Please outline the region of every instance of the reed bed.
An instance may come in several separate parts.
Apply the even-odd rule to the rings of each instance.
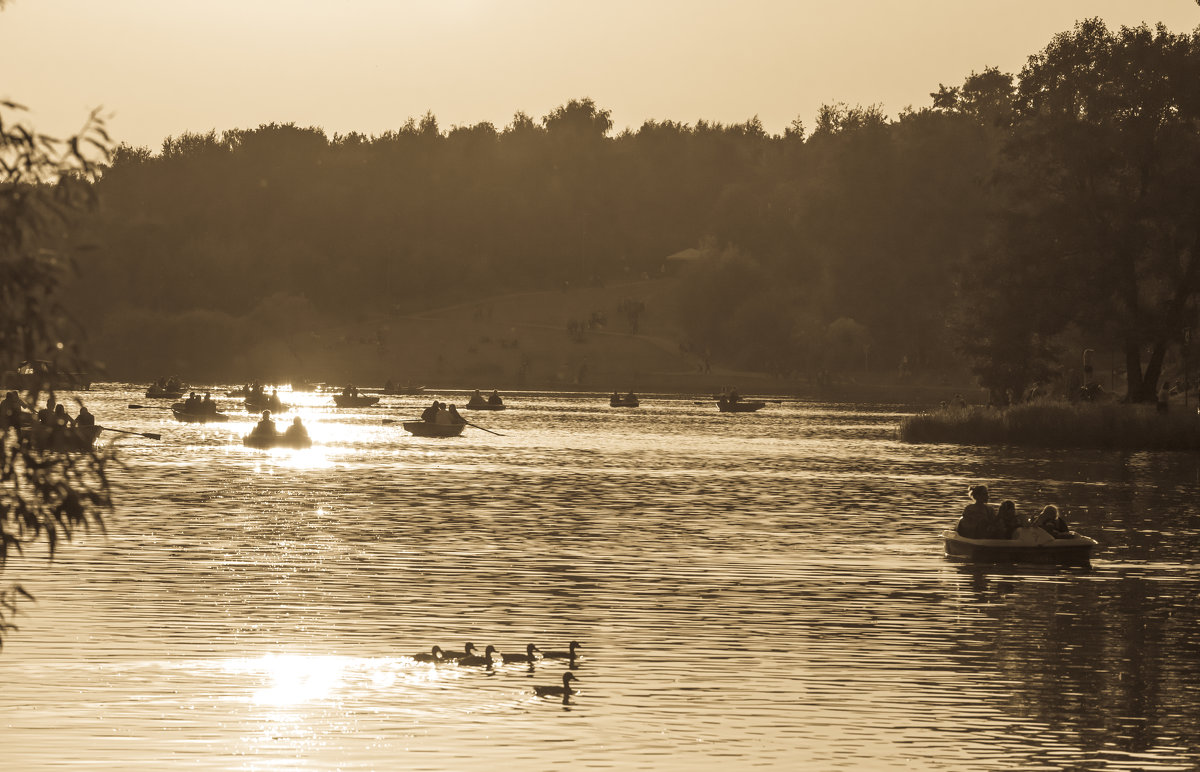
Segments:
[[[912,443],[1006,444],[1058,448],[1090,448],[1136,450],[1200,450],[1200,417],[1193,411],[1179,410],[1160,414],[1153,406],[1110,403],[1093,403],[1037,402],[1000,409],[978,407],[946,408],[907,417],[900,424],[898,434],[900,441]]]

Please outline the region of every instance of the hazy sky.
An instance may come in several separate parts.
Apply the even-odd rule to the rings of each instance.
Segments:
[[[0,14],[0,95],[29,106],[39,130],[61,133],[77,128],[92,107],[104,107],[114,139],[158,149],[164,137],[182,132],[251,127],[274,121],[321,126],[328,132],[377,134],[431,110],[443,128],[489,120],[501,129],[519,109],[537,119],[571,98],[588,96],[612,112],[618,130],[650,120],[741,122],[757,114],[769,132],[779,133],[797,116],[810,128],[822,102],[879,103],[890,117],[907,105],[925,106],[939,83],[958,84],[969,72],[993,65],[1016,72],[1027,58],[1080,18],[1099,15],[1112,26],[1160,21],[1178,33],[1200,26],[1197,0],[930,0],[613,0],[588,3],[563,0],[9,0]]]

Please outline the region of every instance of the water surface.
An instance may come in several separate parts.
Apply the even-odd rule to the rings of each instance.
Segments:
[[[65,548],[51,565],[31,555],[4,573],[36,593],[0,655],[2,768],[275,769],[715,768],[874,769],[1188,770],[1200,764],[1200,628],[1197,624],[1200,464],[1193,455],[902,445],[893,438],[903,407],[784,402],[750,415],[721,414],[703,397],[645,397],[639,409],[611,409],[606,395],[512,394],[507,411],[463,414],[502,437],[472,428],[451,440],[415,438],[383,420],[413,417],[431,397],[387,397],[374,409],[336,410],[329,395],[287,395],[311,429],[314,449],[257,451],[240,446],[253,417],[209,427],[176,423],[132,386],[110,385],[84,395],[103,424],[164,435],[161,441],[120,436],[123,469],[114,474],[120,508],[108,519],[108,531]],[[1078,528],[1103,543],[1090,572],[965,566],[945,559],[937,533],[960,512],[967,483],[982,481],[1030,510],[1058,502]],[[573,638],[585,646],[571,703],[534,696],[532,686],[558,684],[566,662],[482,668],[417,664],[410,656],[431,646],[564,649]]]

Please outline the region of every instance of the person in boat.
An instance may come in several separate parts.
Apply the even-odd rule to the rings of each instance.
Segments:
[[[1055,538],[1070,538],[1070,528],[1065,518],[1055,505],[1047,505],[1035,519],[1033,524],[1045,531]]]
[[[85,406],[81,405],[77,418],[75,420],[76,427],[87,428],[95,427],[95,417]]]
[[[435,416],[434,423],[448,425],[452,423],[450,414],[445,403],[438,403],[438,408]]]
[[[1024,525],[1017,513],[1015,503],[1011,500],[1006,500],[1001,503],[996,515],[996,535],[990,538],[1012,539],[1017,530]]]
[[[426,408],[422,413],[421,417],[424,422],[429,423],[435,422],[439,408],[439,402],[435,399],[431,405]]]
[[[621,400],[621,398],[618,392],[614,391],[611,396],[610,401],[616,402]]]
[[[466,420],[459,414],[454,404],[449,404],[447,411],[451,424],[466,424]]]
[[[295,416],[292,424],[284,431],[284,439],[290,441],[299,441],[308,440],[309,436],[307,430],[303,425],[299,416]]]
[[[277,431],[275,423],[271,416],[270,410],[263,410],[261,419],[250,434],[257,436],[268,436],[273,437],[277,435]]]
[[[469,399],[468,404],[469,407],[475,407],[487,404],[479,389],[475,389]]]
[[[11,390],[6,393],[4,398],[0,403],[0,433],[4,432],[8,427],[20,427],[28,423],[28,416],[16,390]]]
[[[65,407],[62,403],[58,403],[55,407],[53,415],[53,427],[56,429],[64,429],[74,426],[74,420],[66,412]]]
[[[968,495],[974,502],[965,507],[961,517],[956,527],[957,533],[963,537],[979,539],[996,538],[995,534],[999,531],[996,512],[988,504],[989,493],[986,485],[973,485],[968,488]]]
[[[488,399],[488,404],[493,405],[499,405],[503,404],[500,396],[495,388]]]
[[[728,396],[728,403],[731,405],[735,404],[742,398],[736,389],[731,389]]]
[[[210,392],[206,391],[202,400],[201,399],[200,407],[201,411],[208,414],[215,414],[217,411],[216,403],[212,400]]]

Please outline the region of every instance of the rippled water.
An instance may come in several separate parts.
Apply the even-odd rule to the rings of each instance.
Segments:
[[[224,425],[183,425],[132,387],[110,386],[85,395],[105,425],[163,434],[161,442],[120,435],[124,468],[115,475],[119,503],[107,533],[65,548],[52,565],[28,557],[4,573],[38,595],[0,655],[0,768],[450,769],[583,767],[654,768],[1185,770],[1200,766],[1200,627],[1197,623],[1200,463],[1195,456],[900,445],[892,436],[902,408],[785,402],[751,415],[721,414],[701,397],[645,397],[641,409],[611,410],[604,395],[512,395],[507,412],[463,414],[502,437],[472,428],[451,440],[417,439],[380,419],[412,417],[429,398],[388,397],[375,409],[338,410],[328,395],[291,395],[316,442],[309,451],[243,449],[250,415]],[[1031,509],[1057,501],[1078,528],[1104,544],[1090,572],[1014,568],[974,569],[945,559],[937,533],[960,512],[967,483],[977,481]],[[535,696],[532,686],[559,684],[566,662],[482,668],[417,664],[410,656],[431,646],[563,649],[574,638],[585,647],[571,704]]]

